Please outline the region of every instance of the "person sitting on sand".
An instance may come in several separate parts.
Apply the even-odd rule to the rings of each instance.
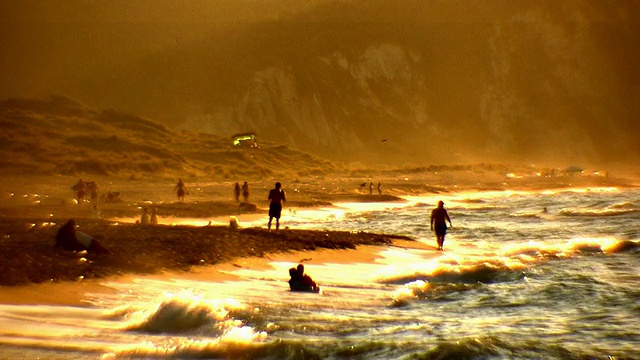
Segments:
[[[56,240],[55,247],[58,248],[69,251],[81,251],[85,250],[89,253],[96,254],[110,254],[110,251],[104,247],[94,238],[89,235],[79,231],[76,231],[76,226],[75,221],[71,219],[59,229],[56,235]]]
[[[446,221],[448,221],[450,226],[452,227],[452,223],[447,211],[444,208],[444,204],[443,200],[438,202],[438,207],[432,210],[430,220],[430,227],[433,232],[435,226],[435,232],[438,246],[438,250],[443,251],[443,245],[445,240],[445,236],[447,231]]]
[[[159,224],[158,223],[157,208],[153,208],[152,211],[152,213],[150,219],[150,224],[155,225]]]
[[[289,271],[290,278],[289,283],[291,291],[309,291],[318,292],[319,288],[315,282],[311,277],[304,273],[304,265],[298,264],[297,268],[290,268]]]
[[[149,225],[150,223],[150,217],[148,213],[148,209],[147,208],[143,208],[143,212],[141,216],[140,224],[143,225]]]
[[[184,198],[185,194],[188,194],[188,190],[187,190],[186,186],[182,180],[183,179],[179,179],[179,181],[174,188],[174,192],[177,192],[177,194],[179,202],[184,202]]]
[[[281,189],[281,182],[276,182],[274,189],[270,190],[268,197],[270,201],[269,214],[268,228],[270,231],[273,218],[277,219],[276,220],[276,230],[280,229],[279,228],[279,220],[281,216],[282,208],[282,202],[286,201],[285,191]]]

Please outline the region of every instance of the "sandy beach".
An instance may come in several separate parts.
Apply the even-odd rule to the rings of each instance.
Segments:
[[[373,261],[381,246],[424,246],[412,239],[401,236],[333,231],[319,231],[283,228],[276,232],[266,230],[266,199],[262,199],[272,184],[270,180],[252,182],[252,207],[242,206],[233,199],[230,182],[200,180],[188,182],[191,190],[184,203],[177,202],[171,190],[173,184],[163,179],[134,180],[122,179],[98,179],[104,192],[118,190],[122,195],[121,202],[101,203],[95,210],[90,202],[77,203],[70,188],[75,179],[71,177],[17,177],[5,182],[4,200],[0,210],[0,227],[2,234],[0,245],[0,285],[3,289],[0,303],[78,303],[80,292],[103,291],[98,283],[103,279],[126,276],[162,276],[167,273],[186,272],[197,277],[198,268],[213,266],[263,266],[276,257],[292,262],[346,259],[350,261]],[[400,201],[399,195],[422,193],[441,193],[477,187],[474,177],[464,173],[454,172],[429,178],[399,174],[384,179],[384,195],[370,194],[368,190],[358,188],[359,179],[348,178],[285,183],[289,199],[285,208],[328,207],[340,202],[359,202],[364,203]],[[134,223],[144,207],[157,207],[161,217],[196,219],[226,218],[232,216],[264,217],[265,226],[233,229],[226,225],[217,226],[163,225],[146,226]],[[112,253],[107,255],[60,250],[53,247],[57,230],[70,219],[75,220],[79,230],[92,236]],[[576,184],[598,186],[625,186],[621,179],[587,177],[557,180],[558,188]],[[487,181],[488,175],[481,187],[498,190],[516,186],[497,181]],[[130,222],[113,222],[112,218],[129,218]],[[534,180],[526,185],[531,188],[537,186]]]

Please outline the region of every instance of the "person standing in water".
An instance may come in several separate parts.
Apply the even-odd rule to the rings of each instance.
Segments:
[[[438,250],[443,251],[443,247],[446,233],[447,229],[446,222],[449,222],[450,227],[452,227],[452,223],[447,211],[444,207],[444,201],[438,201],[438,207],[432,210],[430,220],[430,227],[433,232],[435,226],[435,232],[438,246]]]
[[[179,181],[174,188],[174,192],[177,192],[177,197],[178,195],[179,202],[184,202],[184,198],[185,194],[188,194],[188,191],[185,184],[183,183],[182,179],[179,179]]]
[[[279,228],[279,220],[281,216],[282,208],[282,202],[286,201],[285,192],[281,188],[281,183],[276,181],[274,189],[270,190],[268,197],[269,201],[270,199],[269,214],[268,228],[270,231],[273,218],[277,219],[276,220],[276,230],[280,229]]]

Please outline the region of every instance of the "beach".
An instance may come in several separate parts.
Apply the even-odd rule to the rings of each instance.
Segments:
[[[283,228],[276,232],[266,230],[268,200],[265,200],[271,181],[253,181],[249,208],[235,201],[231,192],[232,182],[201,179],[188,181],[189,194],[184,203],[178,202],[171,191],[173,184],[164,179],[97,178],[103,193],[116,190],[122,195],[118,202],[101,202],[95,209],[89,201],[77,202],[70,188],[76,178],[27,176],[7,178],[0,208],[0,228],[3,236],[0,245],[0,286],[70,282],[74,283],[130,274],[156,274],[165,271],[188,271],[194,267],[231,263],[240,258],[256,257],[263,258],[268,254],[325,249],[356,249],[362,246],[388,246],[398,240],[413,241],[408,237],[360,232],[289,229],[286,223],[287,212],[305,208],[330,207],[335,203],[374,203],[402,201],[398,196],[417,193],[447,193],[477,186],[467,170],[433,175],[395,174],[383,178],[384,194],[370,193],[369,189],[360,187],[358,178],[340,178],[284,183],[288,198],[283,215]],[[69,219],[74,219],[78,230],[92,236],[112,253],[107,255],[53,249],[56,233]],[[555,178],[557,188],[582,182],[600,186],[624,182],[619,178]],[[157,208],[162,224],[150,226],[136,223],[143,208]],[[265,220],[260,227],[245,228],[241,221],[239,229],[233,229],[224,223],[232,216]],[[485,182],[480,186],[490,190],[512,186],[493,174],[481,174]],[[549,179],[533,179],[527,187],[548,186]],[[209,224],[217,218],[216,225],[198,226],[180,224],[180,220]]]
[[[394,241],[413,242],[409,237],[361,232],[291,229],[285,225],[277,231],[266,229],[266,208],[269,202],[262,200],[240,204],[233,199],[228,183],[202,180],[197,183],[189,182],[190,192],[184,203],[178,202],[171,190],[173,184],[159,180],[138,181],[129,179],[99,179],[104,192],[119,190],[121,197],[118,202],[100,203],[95,209],[89,201],[77,202],[69,186],[76,180],[70,177],[14,177],[6,180],[3,195],[4,204],[0,208],[0,227],[2,234],[0,245],[0,285],[4,290],[0,303],[78,303],[82,291],[100,291],[99,280],[132,275],[159,275],[169,272],[188,272],[197,267],[236,264],[241,259],[260,259],[265,263],[270,257],[281,254],[300,259],[319,258],[308,254],[323,250],[352,250],[391,245]],[[289,197],[283,219],[294,209],[332,206],[331,201],[351,202],[398,201],[398,197],[391,195],[368,194],[368,190],[327,191],[318,185],[297,183],[296,187],[287,189]],[[69,219],[74,219],[78,230],[91,236],[109,250],[111,254],[95,254],[84,251],[66,251],[54,247],[57,232]],[[144,207],[159,209],[160,225],[140,225],[138,219]],[[262,227],[244,227],[241,221],[237,230],[223,223],[232,216],[253,219],[265,219]],[[252,182],[252,193],[263,193],[268,186],[267,182]],[[42,290],[52,286],[56,287],[55,296],[47,296],[51,291]],[[163,184],[167,188],[166,194],[155,191]],[[205,226],[182,225],[177,223],[205,223]]]
[[[303,359],[381,353],[383,358],[401,358],[405,355],[475,356],[533,358],[554,354],[559,348],[573,356],[635,358],[637,337],[630,324],[637,301],[637,232],[634,225],[639,213],[635,177],[512,177],[484,174],[497,180],[478,184],[477,172],[451,171],[416,176],[406,173],[368,179],[384,183],[383,194],[370,193],[361,177],[340,177],[282,181],[288,194],[280,230],[267,230],[267,193],[274,179],[248,181],[252,191],[244,206],[233,198],[233,182],[216,179],[186,179],[189,192],[182,204],[172,192],[173,179],[94,178],[104,191],[120,191],[122,201],[99,203],[96,210],[88,201],[76,202],[70,187],[78,178],[66,177],[17,178],[5,183],[4,202],[0,209],[0,265],[1,355],[9,357],[53,357],[83,359],[97,356],[132,357],[284,358],[290,351],[304,352]],[[56,233],[70,219],[111,253],[105,254],[54,248]],[[454,221],[443,252],[436,251],[427,216],[439,199],[444,201]],[[293,292],[288,288],[288,269],[299,264],[320,286],[320,294]],[[159,225],[139,224],[144,209],[158,208]],[[238,229],[229,225],[232,218],[238,218]]]

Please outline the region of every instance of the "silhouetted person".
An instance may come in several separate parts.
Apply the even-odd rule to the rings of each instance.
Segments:
[[[297,268],[290,268],[289,271],[290,278],[289,283],[291,291],[309,291],[318,292],[319,288],[313,279],[309,276],[304,273],[304,267],[302,264],[298,264]]]
[[[235,183],[234,193],[236,202],[240,202],[241,188],[238,182]]]
[[[174,188],[174,192],[177,192],[177,195],[180,202],[184,202],[184,198],[185,194],[188,194],[188,191],[185,185],[182,180],[183,179],[179,179],[179,181]]]
[[[242,191],[244,202],[248,202],[249,194],[249,186],[246,180],[242,186]]]
[[[438,201],[438,207],[432,210],[430,220],[430,227],[433,231],[435,226],[435,232],[438,245],[438,250],[442,251],[445,239],[447,229],[446,222],[447,220],[452,228],[451,220],[444,206],[444,201]]]
[[[90,193],[91,201],[95,210],[96,208],[97,210],[99,195],[100,190],[96,182],[92,181],[87,183],[88,185],[88,190]]]
[[[298,264],[297,269],[297,270],[301,277],[301,286],[306,289],[310,289],[317,292],[318,288],[317,284],[312,279],[309,275],[305,274],[304,265],[302,264]]]
[[[370,195],[371,194],[373,194],[373,183],[371,182],[369,186]]]
[[[89,253],[94,254],[108,254],[111,252],[102,246],[96,239],[82,232],[76,230],[75,220],[71,219],[59,229],[56,235],[55,247],[70,251],[80,251],[85,250]]]
[[[81,179],[79,179],[79,180],[72,188],[76,193],[76,197],[78,204],[81,204],[84,200],[87,190],[87,183],[85,182]]]
[[[297,270],[297,269],[293,267],[289,269],[289,272],[290,278],[288,282],[292,291],[297,291],[300,287],[302,277],[298,271]]]
[[[149,225],[150,223],[150,217],[148,213],[148,209],[146,208],[144,208],[141,217],[140,224],[143,225]]]
[[[382,193],[382,189],[381,182],[378,182],[377,189],[379,195],[383,194]]]
[[[286,201],[285,191],[281,189],[281,183],[276,181],[274,189],[270,190],[268,197],[270,201],[269,214],[268,228],[270,231],[273,218],[277,219],[276,220],[276,230],[280,229],[279,228],[279,220],[281,216],[282,208],[282,202]]]
[[[158,223],[157,208],[153,208],[150,220],[150,224],[155,225],[159,224]]]

